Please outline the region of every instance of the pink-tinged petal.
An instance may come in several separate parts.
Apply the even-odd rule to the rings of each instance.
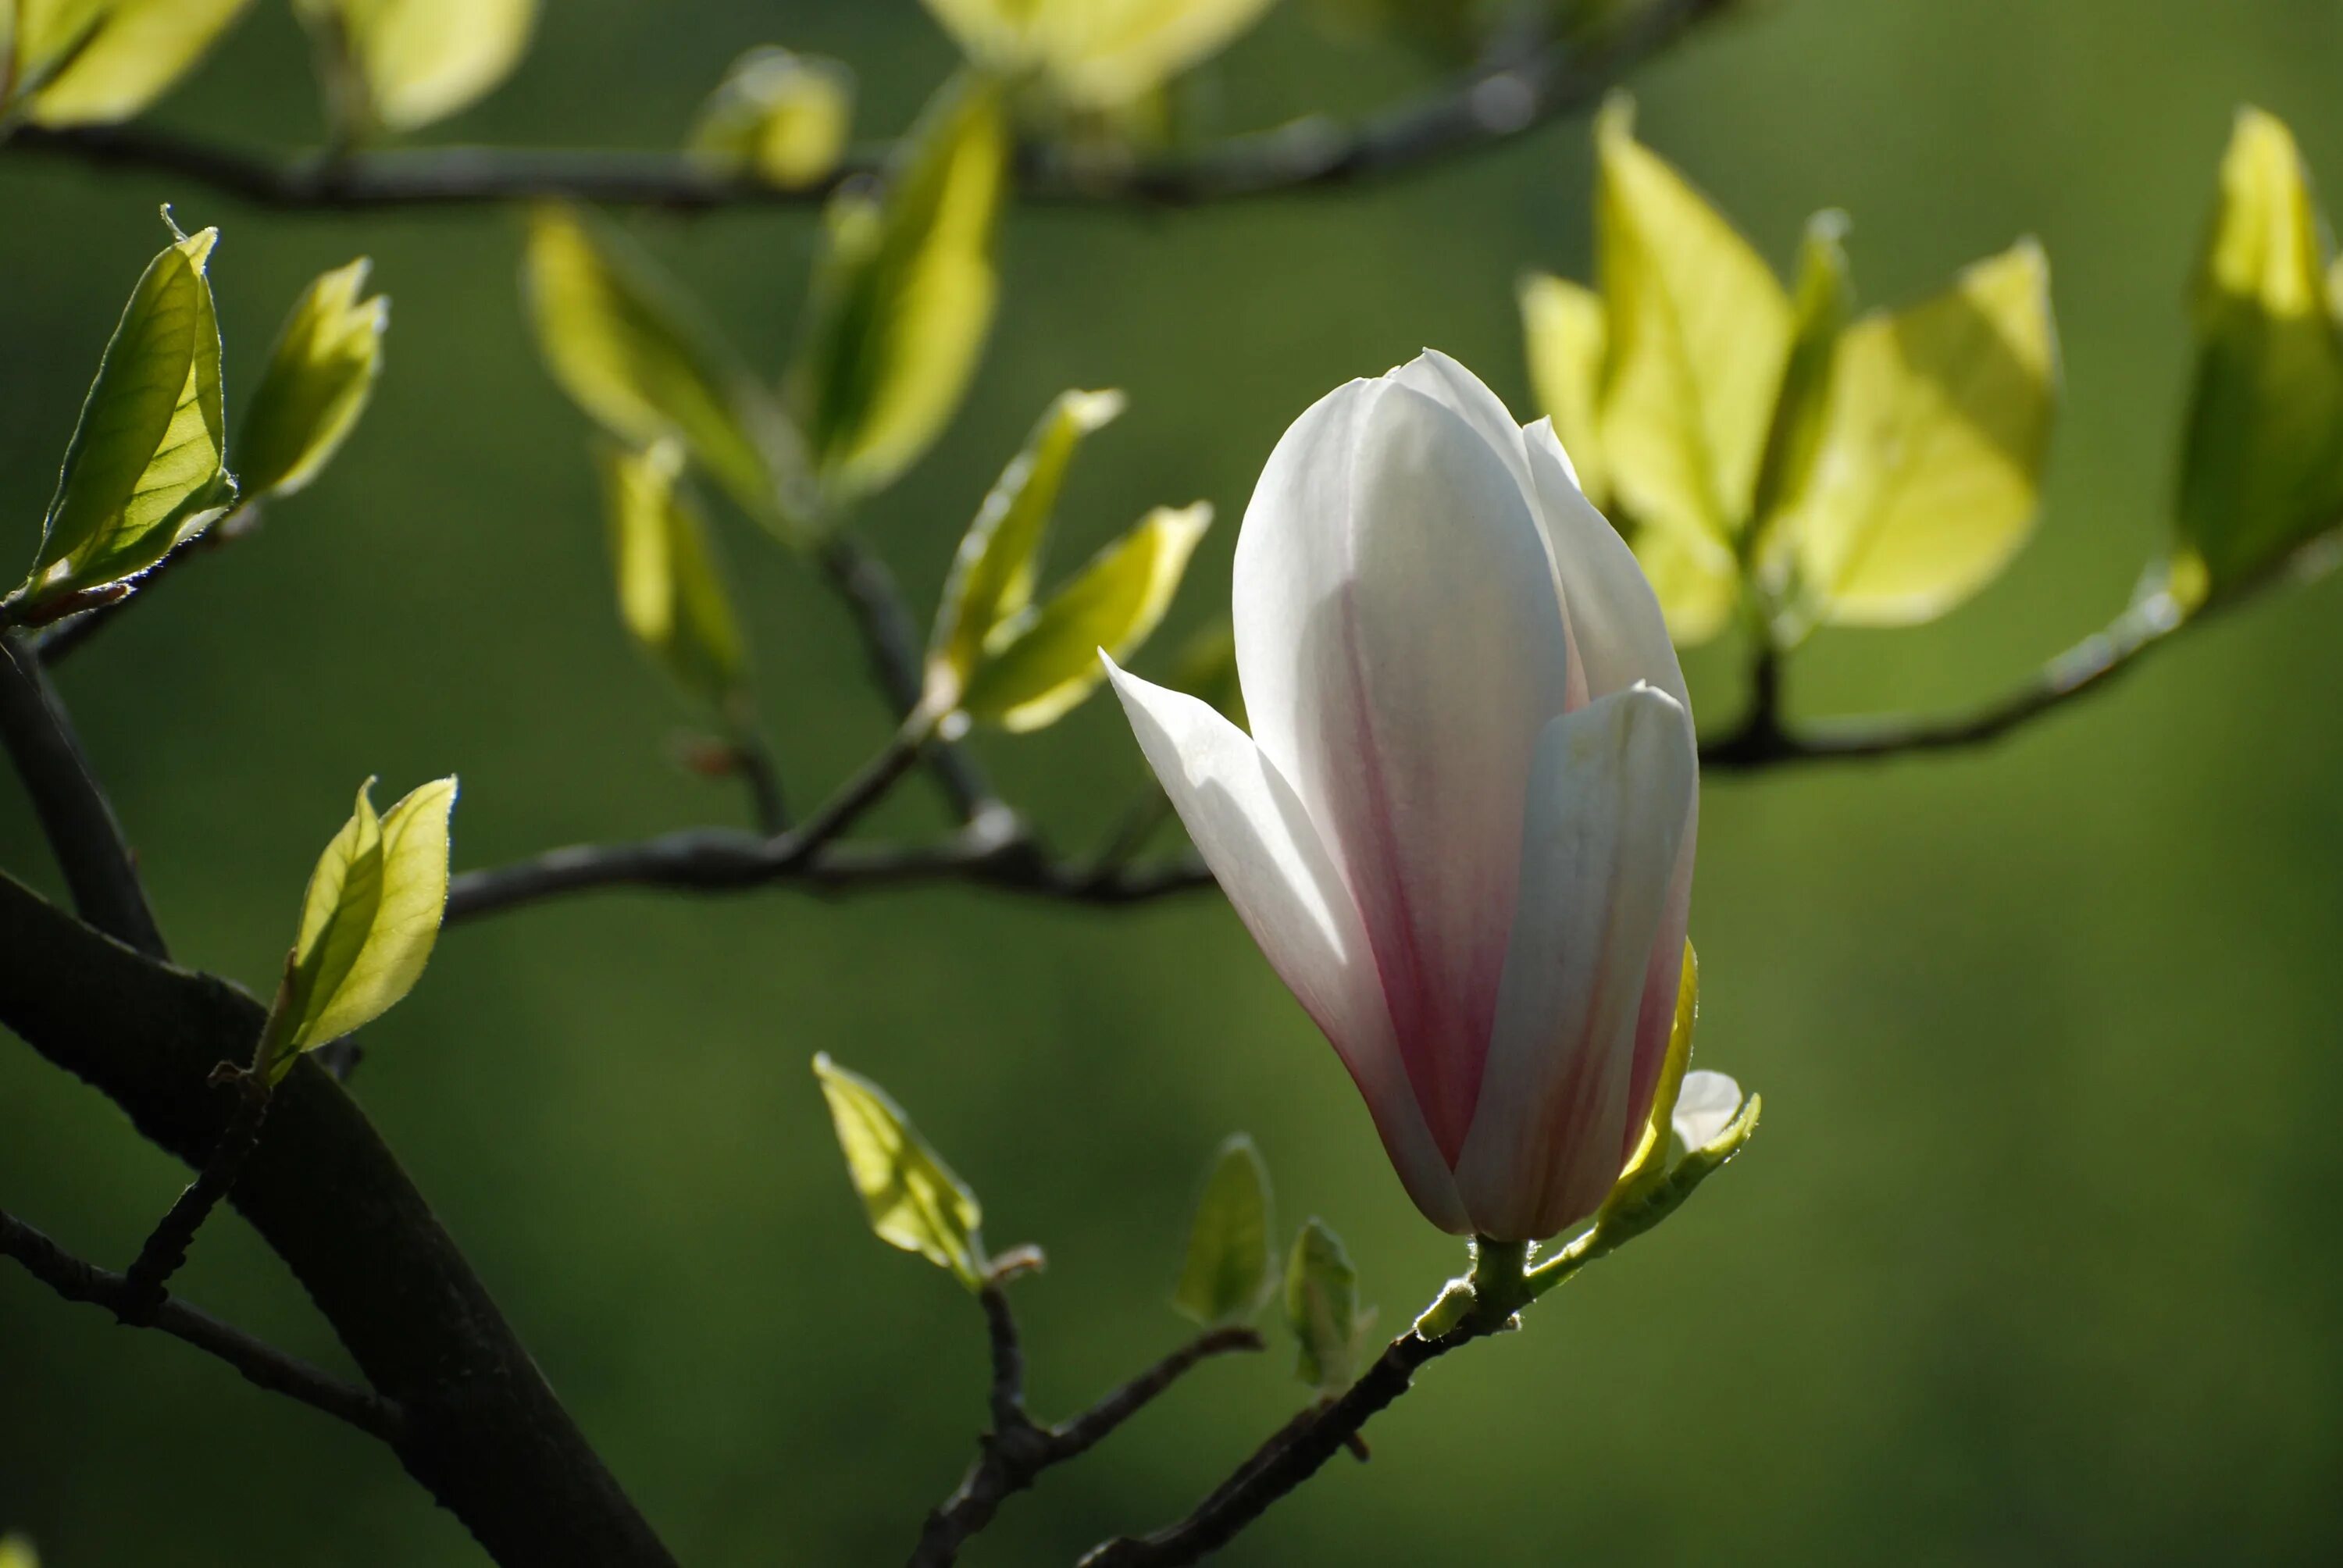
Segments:
[[[1695,786],[1646,970],[1636,1029],[1629,1091],[1629,1118],[1621,1163],[1633,1155],[1634,1144],[1647,1122],[1672,1032],[1687,932],[1697,825],[1697,790]]]
[[[1455,1177],[1475,1228],[1500,1240],[1542,1239],[1594,1212],[1610,1191],[1622,1168],[1632,1120],[1631,1077],[1645,980],[1695,781],[1696,761],[1681,706],[1657,689],[1642,685],[1602,698],[1551,724],[1540,737],[1523,828],[1519,900],[1480,1101]]]
[[[1736,1081],[1724,1073],[1695,1069],[1685,1075],[1671,1120],[1673,1132],[1694,1151],[1715,1141],[1737,1116],[1744,1098]]]
[[[1233,606],[1238,668],[1262,752],[1292,786],[1357,900],[1403,1061],[1438,1145],[1453,1161],[1469,1130],[1493,1017],[1518,880],[1523,803],[1538,733],[1568,707],[1569,648],[1544,540],[1503,455],[1448,406],[1389,378],[1343,387],[1304,414],[1273,452],[1252,501],[1237,547]]]
[[[1460,1234],[1469,1230],[1447,1163],[1435,1145],[1403,1067],[1367,940],[1356,907],[1296,794],[1251,739],[1206,704],[1131,676],[1107,660],[1108,671],[1140,744],[1196,846],[1270,963],[1337,1050],[1366,1101],[1390,1159],[1414,1202],[1435,1225]]]
[[[1582,493],[1550,419],[1541,419],[1523,431],[1542,525],[1550,543],[1576,649],[1583,661],[1590,697],[1600,698],[1643,681],[1658,688],[1684,707],[1688,725],[1692,711],[1683,673],[1655,595],[1626,542]]]

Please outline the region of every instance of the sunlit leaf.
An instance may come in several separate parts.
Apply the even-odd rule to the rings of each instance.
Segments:
[[[882,1241],[944,1267],[971,1291],[982,1286],[988,1264],[980,1236],[980,1209],[973,1193],[938,1157],[891,1099],[876,1083],[839,1067],[824,1053],[812,1063],[829,1107],[851,1181],[864,1202],[870,1225]]]
[[[1211,522],[1210,504],[1198,503],[1183,508],[1158,508],[1128,533],[1103,550],[1045,604],[997,628],[960,705],[970,717],[1019,733],[1046,727],[1082,700],[1105,677],[1097,655],[1101,648],[1120,661],[1146,640],[1168,608],[1195,546]]]
[[[703,106],[691,136],[690,148],[710,166],[729,174],[761,179],[784,189],[817,185],[833,171],[847,146],[856,87],[850,69],[836,60],[766,46],[750,50],[735,62]]]
[[[359,789],[353,816],[321,856],[307,888],[287,985],[271,1020],[267,1071],[280,1079],[297,1054],[333,1040],[376,1020],[407,995],[419,979],[437,939],[447,899],[449,853],[448,820],[457,794],[457,779],[447,777],[419,787],[378,818],[370,803],[371,779]]]
[[[1071,105],[1094,109],[1127,106],[1225,46],[1254,24],[1274,0],[928,0],[929,8],[974,62],[1010,74],[1038,72]]]
[[[1906,311],[1866,316],[1842,335],[1833,376],[1827,419],[1806,493],[1792,500],[1783,524],[1796,552],[1798,588],[1820,619],[1843,624],[1902,626],[1939,616],[1996,574],[2031,531],[2055,407],[2058,371],[2046,259],[2038,245],[2027,240],[1965,271],[1952,289]]]
[[[40,1568],[40,1560],[29,1538],[20,1533],[11,1533],[0,1539],[0,1568]]]
[[[138,574],[220,516],[235,499],[235,483],[224,467],[219,337],[206,266],[217,232],[208,228],[163,250],[144,273],[106,348],[68,447],[35,563],[18,597],[28,608]]]
[[[2299,152],[2284,124],[2259,110],[2241,110],[2221,168],[2220,188],[2196,285],[2195,313],[2199,354],[2184,448],[2177,510],[2181,578],[2195,597],[2234,585],[2275,564],[2300,544],[2343,521],[2343,354],[2328,286],[2328,241]]]
[[[536,21],[538,0],[297,0],[297,6],[314,25],[324,29],[343,59],[359,94],[358,112],[365,121],[392,131],[413,130],[468,107],[508,76],[527,50]]]
[[[916,128],[880,196],[847,189],[831,202],[805,332],[789,383],[821,483],[830,496],[843,501],[884,487],[923,453],[957,408],[973,372],[993,316],[997,285],[992,252],[1009,145],[996,88],[974,77],[949,84]]]
[[[1196,1322],[1208,1326],[1248,1321],[1259,1311],[1275,1287],[1276,1269],[1268,1173],[1250,1137],[1236,1133],[1222,1143],[1209,1171],[1192,1227],[1183,1270],[1173,1298],[1175,1309]]]
[[[14,70],[19,81],[41,83],[29,93],[26,118],[54,126],[123,121],[142,112],[186,75],[243,11],[250,0],[17,0],[21,52]]]
[[[1615,101],[1597,118],[1596,270],[1607,313],[1607,374],[1603,391],[1600,440],[1611,488],[1640,523],[1730,543],[1745,527],[1792,334],[1791,305],[1765,263],[1718,212],[1675,171],[1634,139],[1629,108]]]
[[[1717,636],[1729,625],[1741,599],[1742,578],[1738,560],[1728,547],[1707,538],[1645,525],[1635,529],[1630,543],[1660,603],[1671,638],[1680,647],[1694,647]]]
[[[548,204],[532,216],[523,283],[541,354],[556,380],[584,412],[628,446],[644,447],[671,436],[751,515],[777,528],[784,527],[789,433],[777,406],[700,318],[679,288],[617,230],[573,208]]]
[[[1824,436],[1837,342],[1851,313],[1853,294],[1844,241],[1847,225],[1844,213],[1825,210],[1809,220],[1801,256],[1798,283],[1794,300],[1794,331],[1756,485],[1753,511],[1757,526],[1765,528],[1785,498],[1801,494],[1806,488]]]
[[[991,487],[960,547],[944,588],[929,653],[929,689],[941,706],[950,705],[981,660],[986,639],[999,625],[1027,609],[1064,474],[1081,440],[1118,416],[1124,403],[1120,392],[1068,391],[1055,399],[1021,450]]]
[[[1670,1035],[1650,1111],[1635,1152],[1630,1159],[1608,1202],[1615,1203],[1665,1167],[1669,1150],[1668,1135],[1677,1101],[1688,1067],[1697,1018],[1699,991],[1697,960],[1691,943],[1687,940]]]
[[[634,638],[689,693],[720,709],[738,697],[746,662],[737,620],[711,552],[705,521],[679,484],[684,454],[672,441],[662,441],[641,452],[609,449],[602,463],[610,522],[610,537],[621,618]]]
[[[318,276],[298,300],[282,329],[239,427],[236,455],[246,498],[291,495],[307,486],[337,450],[364,410],[378,377],[389,302],[384,296],[361,298],[370,263],[362,258]]]
[[[1371,1330],[1373,1312],[1361,1307],[1356,1271],[1339,1237],[1322,1221],[1313,1217],[1301,1228],[1286,1263],[1283,1302],[1286,1321],[1297,1342],[1297,1374],[1303,1382],[1330,1393],[1347,1386],[1357,1373],[1362,1346]]]
[[[1608,505],[1611,483],[1600,440],[1600,394],[1607,334],[1604,303],[1594,292],[1557,276],[1532,273],[1522,279],[1519,288],[1526,354],[1534,393],[1542,410],[1549,417],[1587,498],[1600,509]]]

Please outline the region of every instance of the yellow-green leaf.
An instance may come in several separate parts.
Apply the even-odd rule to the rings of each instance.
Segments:
[[[383,296],[361,298],[370,263],[363,257],[319,276],[307,289],[289,314],[244,415],[236,448],[246,498],[292,495],[307,486],[337,450],[363,412],[378,377],[389,303]]]
[[[1124,406],[1121,393],[1070,391],[1059,395],[987,496],[960,547],[945,585],[930,645],[928,683],[932,699],[941,707],[951,707],[980,661],[987,638],[998,626],[1027,609],[1065,472],[1081,440],[1118,416]]]
[[[1670,1035],[1650,1113],[1638,1145],[1606,1204],[1614,1203],[1664,1169],[1667,1155],[1673,1115],[1689,1062],[1698,1009],[1698,964],[1692,944],[1687,940]]]
[[[803,338],[789,384],[823,489],[834,499],[850,499],[886,487],[925,451],[955,411],[969,384],[992,318],[998,286],[991,251],[1010,146],[996,87],[980,78],[963,77],[948,85],[923,116],[880,196],[843,191],[831,204]]]
[[[1160,508],[1101,553],[1044,605],[997,628],[964,694],[960,708],[971,717],[1019,733],[1046,727],[1081,702],[1104,678],[1099,649],[1121,661],[1151,634],[1167,609],[1195,545],[1212,521],[1209,503],[1181,508]]]
[[[574,208],[548,204],[531,217],[523,283],[541,353],[553,377],[581,410],[628,446],[643,447],[673,436],[745,510],[776,528],[788,526],[784,505],[791,437],[776,405],[705,324],[678,287],[618,231]]]
[[[1587,498],[1601,510],[1609,505],[1610,479],[1600,440],[1600,393],[1607,338],[1604,302],[1593,291],[1556,276],[1531,273],[1518,286],[1526,354],[1534,393],[1542,410],[1550,418]]]
[[[1950,290],[1904,312],[1866,316],[1841,336],[1821,445],[1805,496],[1792,499],[1782,525],[1796,554],[1798,589],[1818,619],[1841,624],[1890,626],[1922,622],[1943,613],[1995,576],[2030,533],[2057,394],[2057,354],[2049,302],[2047,262],[2030,239],[1966,269]]]
[[[783,188],[799,188],[818,184],[834,170],[845,149],[851,123],[855,86],[852,72],[840,61],[765,45],[747,52],[735,62],[704,105],[691,136],[691,149],[711,167],[728,174],[759,179]]]
[[[296,0],[299,10],[337,48],[360,100],[355,106],[364,122],[393,131],[410,131],[468,107],[508,76],[527,50],[537,17],[537,0]]]
[[[224,467],[219,334],[206,266],[217,235],[208,229],[167,247],[146,267],[109,342],[65,456],[38,555],[18,598],[31,606],[136,575],[220,516],[235,499],[235,483]]]
[[[266,1070],[280,1079],[295,1056],[363,1027],[400,1000],[416,985],[436,941],[447,898],[449,853],[448,820],[458,790],[453,777],[422,785],[377,819],[370,801],[371,779],[359,789],[353,816],[327,847],[309,880],[286,988],[272,1019]]]
[[[1111,109],[1129,105],[1222,48],[1254,24],[1274,0],[928,0],[929,8],[974,61],[989,68],[1011,73],[1039,72],[1068,103],[1081,108]]]
[[[876,1083],[839,1067],[824,1053],[813,1062],[852,1181],[865,1205],[870,1226],[880,1239],[900,1249],[918,1254],[946,1269],[973,1292],[983,1284],[988,1263],[980,1236],[980,1210],[975,1196],[923,1140],[897,1104]]]
[[[1755,490],[1753,512],[1758,528],[1765,530],[1784,498],[1804,492],[1821,446],[1838,339],[1852,310],[1852,288],[1844,241],[1847,225],[1845,214],[1833,210],[1816,214],[1807,224],[1795,301],[1792,345],[1775,407]],[[1763,539],[1754,554],[1763,557],[1767,548]]]
[[[705,521],[679,484],[684,455],[677,443],[664,440],[643,451],[606,450],[602,463],[610,522],[610,537],[621,618],[633,638],[689,692],[722,709],[737,698],[745,674],[745,656],[736,618],[713,557]]]
[[[2237,584],[2276,564],[2297,547],[2343,521],[2343,347],[2329,292],[2328,237],[2300,154],[2284,124],[2250,107],[2240,112],[2221,169],[2220,188],[2196,285],[2195,316],[2199,354],[2184,448],[2177,510],[2180,578],[2194,598]]]
[[[1339,1237],[1322,1221],[1313,1217],[1299,1231],[1286,1264],[1283,1304],[1287,1323],[1297,1342],[1297,1374],[1302,1382],[1322,1392],[1333,1392],[1350,1384],[1356,1372],[1360,1350],[1373,1322],[1373,1312],[1361,1308],[1356,1271]]]
[[[186,75],[244,10],[249,0],[18,0],[20,55],[14,69],[19,82],[39,82],[29,93],[26,118],[55,126],[123,121],[142,112]]]
[[[1756,477],[1793,332],[1790,302],[1765,263],[1719,213],[1674,169],[1634,140],[1628,106],[1615,101],[1597,118],[1596,272],[1607,311],[1607,372],[1603,390],[1600,439],[1613,491],[1639,522],[1730,543],[1748,525]]]
[[[1636,557],[1660,603],[1672,641],[1681,647],[1694,647],[1714,638],[1725,629],[1740,602],[1743,583],[1739,564],[1729,547],[1707,538],[1644,525],[1635,528],[1630,542]]]
[[[1191,1231],[1182,1273],[1173,1297],[1175,1310],[1205,1327],[1243,1322],[1252,1317],[1266,1302],[1277,1280],[1267,1171],[1251,1139],[1241,1132],[1227,1139],[1218,1151],[1200,1198]]]
[[[0,1568],[40,1568],[40,1560],[29,1538],[20,1533],[11,1533],[0,1539]]]

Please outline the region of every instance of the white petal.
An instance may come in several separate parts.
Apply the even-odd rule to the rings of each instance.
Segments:
[[[1413,361],[1391,372],[1387,379],[1423,394],[1460,416],[1504,462],[1527,497],[1535,495],[1522,429],[1498,397],[1469,369],[1444,353],[1426,348]]]
[[[1391,379],[1342,387],[1302,416],[1272,456],[1248,510],[1235,555],[1234,625],[1240,674],[1260,748],[1299,794],[1358,901],[1404,1060],[1436,1139],[1452,1158],[1463,1144],[1487,1046],[1520,868],[1522,806],[1538,733],[1568,707],[1569,647],[1546,548],[1512,470],[1475,427],[1443,403]]]
[[[1523,431],[1542,523],[1550,543],[1575,648],[1582,659],[1589,695],[1597,699],[1644,680],[1682,704],[1689,724],[1691,709],[1684,680],[1655,595],[1626,542],[1582,493],[1550,419],[1541,419]]]
[[[1202,856],[1270,963],[1334,1046],[1364,1097],[1395,1168],[1414,1201],[1434,1223],[1455,1232],[1467,1230],[1447,1164],[1435,1146],[1404,1074],[1358,911],[1293,790],[1249,738],[1206,704],[1127,674],[1108,659],[1107,669],[1142,749]]]
[[[1699,1150],[1720,1135],[1738,1113],[1744,1097],[1735,1081],[1724,1073],[1695,1069],[1685,1074],[1672,1118],[1673,1130],[1689,1150]]]
[[[1600,699],[1551,724],[1541,737],[1524,822],[1520,897],[1478,1108],[1455,1173],[1476,1229],[1501,1239],[1541,1239],[1594,1211],[1608,1194],[1630,1151],[1632,1069],[1647,966],[1667,900],[1697,766],[1680,706],[1654,688],[1641,685]]]

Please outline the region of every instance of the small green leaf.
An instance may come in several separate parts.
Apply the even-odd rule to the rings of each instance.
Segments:
[[[139,115],[185,76],[242,12],[250,0],[17,0],[19,55],[14,69],[20,86],[32,83],[25,116],[35,123],[55,126],[119,122]]]
[[[1219,1149],[1199,1201],[1190,1236],[1184,1267],[1173,1300],[1174,1308],[1189,1319],[1207,1327],[1245,1322],[1256,1314],[1275,1287],[1277,1261],[1272,1242],[1269,1177],[1252,1139],[1242,1133],[1228,1138]]]
[[[1608,329],[1602,299],[1594,292],[1557,276],[1534,273],[1522,278],[1518,290],[1531,381],[1539,407],[1549,417],[1588,500],[1601,509],[1608,505],[1611,486],[1600,440],[1600,394]]]
[[[785,419],[749,371],[729,354],[675,286],[616,230],[572,207],[547,204],[532,216],[523,284],[542,356],[554,377],[581,410],[628,446],[647,447],[667,436],[677,438],[744,509],[769,526],[785,528],[783,499],[791,437]]]
[[[379,374],[389,303],[385,297],[360,297],[371,263],[362,257],[320,276],[308,286],[287,319],[245,413],[236,447],[246,499],[292,495],[306,487],[332,457],[362,415]]]
[[[449,854],[448,821],[458,789],[453,777],[421,785],[378,819],[370,802],[371,779],[358,791],[354,814],[323,853],[309,882],[284,990],[271,1017],[262,1066],[273,1079],[281,1079],[296,1056],[370,1023],[405,997],[419,979],[436,941],[447,899]]]
[[[880,197],[845,190],[831,203],[801,347],[789,381],[822,487],[833,500],[850,500],[884,487],[921,455],[948,421],[965,392],[992,319],[998,284],[991,252],[1010,146],[997,87],[980,78],[962,77],[947,85],[916,127]]]
[[[224,467],[219,334],[206,267],[217,231],[207,229],[166,248],[144,273],[105,352],[69,446],[32,573],[16,595],[19,604],[33,608],[75,592],[133,578],[219,517],[235,501],[236,484]]]
[[[1044,728],[1081,702],[1105,677],[1097,653],[1102,648],[1120,662],[1145,640],[1166,611],[1196,544],[1211,522],[1212,508],[1200,502],[1184,508],[1158,508],[1128,533],[1102,551],[1044,605],[998,627],[962,699],[962,712],[1017,733]]]
[[[12,1533],[0,1539],[0,1568],[40,1568],[39,1558],[29,1538],[20,1533]]]
[[[1676,1101],[1688,1066],[1697,1017],[1699,984],[1697,960],[1691,942],[1687,940],[1670,1036],[1650,1111],[1640,1141],[1605,1205],[1615,1204],[1664,1169],[1670,1151],[1669,1133]]]
[[[2328,244],[2306,168],[2288,127],[2272,116],[2250,108],[2240,111],[2221,169],[2220,188],[2195,288],[2198,357],[2185,442],[2177,515],[2179,553],[2175,578],[2189,600],[2244,582],[2343,520],[2343,348],[2329,286]]]
[[[1283,1301],[1286,1321],[1297,1342],[1297,1377],[1321,1392],[1333,1392],[1348,1385],[1356,1374],[1362,1348],[1372,1325],[1373,1312],[1360,1306],[1356,1271],[1339,1237],[1322,1221],[1313,1217],[1301,1228],[1286,1264]]]
[[[1085,0],[930,0],[927,6],[974,62],[989,69],[1013,74],[1037,73],[1069,106],[1105,111],[1126,106],[1153,92],[1176,75],[1218,52],[1255,23],[1274,0],[1122,0],[1111,5]]]
[[[1834,210],[1818,213],[1808,222],[1794,303],[1794,331],[1756,485],[1753,515],[1762,531],[1785,498],[1805,489],[1824,437],[1836,346],[1851,313],[1852,287],[1844,244],[1847,223],[1845,214]],[[1763,540],[1755,554],[1765,554]]]
[[[1995,576],[2027,537],[2034,520],[2056,397],[2058,369],[2046,257],[2030,239],[1966,269],[1951,289],[1905,312],[1867,316],[1842,334],[1833,374],[1829,410],[1805,495],[1789,499],[1782,524],[1787,547],[1796,550],[1798,589],[1824,622],[1897,627],[1939,616]]]
[[[730,176],[759,179],[786,190],[815,186],[833,173],[847,146],[856,89],[852,72],[843,63],[822,56],[799,55],[777,46],[753,48],[737,59],[702,107],[689,146],[709,167]]]
[[[745,656],[736,618],[712,555],[705,521],[679,484],[684,456],[679,445],[664,440],[641,452],[605,451],[602,466],[609,512],[611,545],[621,618],[631,635],[688,692],[720,709],[737,700],[745,674]]]
[[[1639,523],[1731,545],[1745,528],[1793,331],[1791,305],[1765,264],[1720,214],[1674,169],[1634,140],[1630,108],[1615,100],[1597,117],[1596,269],[1607,312],[1607,372],[1603,390],[1600,440],[1612,487]]]
[[[980,1210],[975,1196],[934,1152],[891,1099],[876,1083],[839,1067],[824,1053],[813,1062],[852,1181],[864,1202],[872,1229],[881,1240],[945,1268],[973,1292],[984,1284],[989,1264],[980,1239]]]
[[[529,43],[538,10],[537,0],[296,0],[297,8],[335,51],[359,100],[351,106],[361,129],[375,126],[401,133],[417,128],[466,108],[500,84],[518,64]]]
[[[1225,617],[1206,624],[1190,637],[1175,656],[1163,684],[1204,701],[1241,729],[1249,729],[1249,719],[1237,665],[1232,621]]]
[[[1629,542],[1659,601],[1672,641],[1682,647],[1694,647],[1717,636],[1729,624],[1741,598],[1742,580],[1739,563],[1731,547],[1705,537],[1658,527],[1636,527]]]
[[[945,585],[930,647],[928,684],[940,707],[954,704],[982,658],[986,639],[999,625],[1027,609],[1064,474],[1081,438],[1115,418],[1124,407],[1121,393],[1070,391],[1059,395],[987,496],[960,545]]]

